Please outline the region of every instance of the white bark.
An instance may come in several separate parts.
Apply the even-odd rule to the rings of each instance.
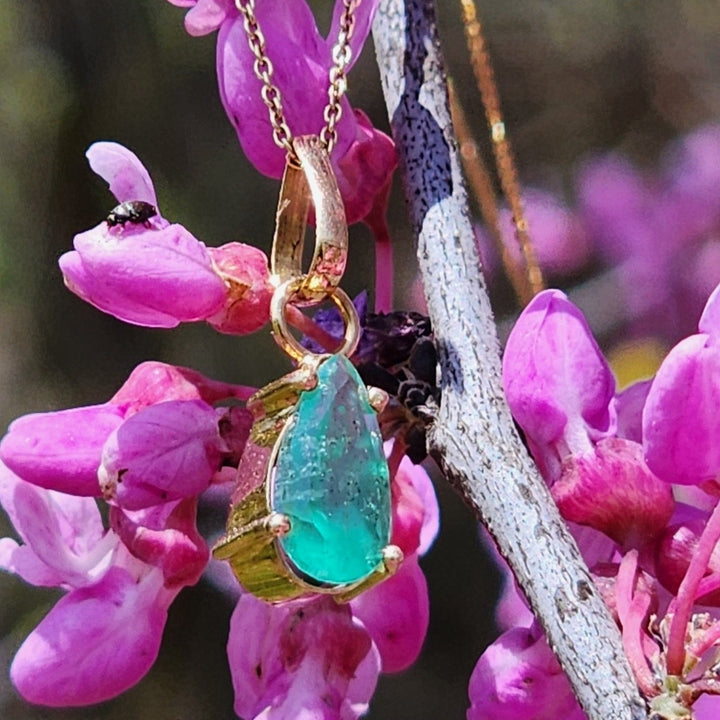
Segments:
[[[648,716],[622,648],[620,635],[591,579],[575,543],[516,432],[501,388],[499,344],[467,209],[467,198],[452,132],[444,72],[437,41],[433,0],[382,0],[372,29],[386,102],[399,154],[406,198],[417,241],[417,251],[428,306],[441,359],[442,377],[442,407],[429,440],[432,452],[447,477],[483,521],[512,568],[590,720],[640,720]]]

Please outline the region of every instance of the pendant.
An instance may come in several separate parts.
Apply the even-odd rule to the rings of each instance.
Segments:
[[[254,420],[249,440],[238,470],[238,484],[232,499],[226,534],[213,548],[215,558],[228,560],[243,589],[267,601],[277,602],[315,593],[328,593],[346,601],[394,572],[402,560],[402,550],[390,544],[392,511],[389,473],[377,418],[388,399],[384,391],[366,388],[350,360],[359,337],[359,321],[351,299],[338,287],[347,257],[347,233],[342,202],[325,149],[316,137],[297,138],[295,148],[301,163],[300,169],[288,162],[281,192],[272,257],[273,272],[280,282],[273,296],[271,311],[274,339],[297,364],[297,369],[263,388],[247,401]],[[309,306],[325,300],[332,301],[346,324],[342,346],[333,354],[309,353],[290,333],[286,318],[287,305]],[[310,195],[316,211],[316,250],[308,273],[301,274],[300,267]]]

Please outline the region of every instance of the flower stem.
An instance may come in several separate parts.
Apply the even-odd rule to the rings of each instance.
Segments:
[[[675,602],[675,608],[668,636],[666,667],[668,674],[675,675],[680,675],[683,669],[685,654],[685,640],[687,629],[700,583],[707,570],[711,555],[720,537],[720,502],[715,507],[700,538],[694,554],[679,588]]]
[[[324,330],[294,306],[288,305],[286,310],[289,323],[304,334],[329,352],[334,352],[340,344],[340,340]]]

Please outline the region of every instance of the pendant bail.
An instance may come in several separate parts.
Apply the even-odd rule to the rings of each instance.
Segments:
[[[298,306],[318,304],[332,295],[342,279],[346,265],[348,249],[348,233],[344,206],[327,150],[318,136],[301,136],[294,139],[293,146],[300,165],[288,157],[282,182],[276,217],[276,226],[271,255],[271,271],[280,284],[292,279],[299,279],[297,288],[289,301]],[[302,271],[302,260],[308,216],[311,202],[314,206],[316,224],[314,253],[307,274]]]

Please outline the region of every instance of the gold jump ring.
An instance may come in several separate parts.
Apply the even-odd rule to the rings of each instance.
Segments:
[[[276,341],[285,352],[296,361],[300,362],[306,359],[321,356],[306,350],[290,332],[285,315],[285,308],[289,302],[295,303],[295,296],[302,288],[305,278],[300,277],[287,280],[275,290],[271,302],[270,312],[273,336]],[[340,288],[336,288],[329,298],[336,306],[344,322],[345,332],[341,347],[334,353],[340,353],[348,357],[355,351],[359,339],[360,331],[359,317],[350,297]]]

